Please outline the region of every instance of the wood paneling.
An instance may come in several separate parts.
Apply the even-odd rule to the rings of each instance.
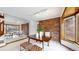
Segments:
[[[79,12],[79,7],[76,7],[75,10],[77,12]]]
[[[59,23],[60,25],[60,17],[56,17],[58,18],[53,18],[44,20],[39,22],[39,25],[45,32],[48,31],[55,33],[52,35],[53,39],[56,39],[54,40],[59,39],[60,26]]]
[[[21,29],[25,34],[29,35],[29,23],[25,23],[27,24],[23,24],[21,25]]]
[[[0,23],[0,36],[4,34],[4,21],[3,21],[1,22]]]
[[[64,39],[64,21],[62,17],[60,19],[60,39]]]
[[[59,32],[59,22],[60,18],[58,17],[59,18],[55,18],[44,20],[39,22],[39,26],[41,26],[41,28],[45,31],[53,31],[51,32],[55,31]]]
[[[73,15],[77,13],[78,11],[79,13],[79,7],[66,7],[62,16],[63,17],[68,17]]]
[[[0,13],[0,36],[4,34],[4,19],[3,21],[4,17],[4,14],[2,13]]]

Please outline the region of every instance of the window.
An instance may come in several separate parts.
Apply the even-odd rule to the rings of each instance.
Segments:
[[[75,16],[71,16],[71,17],[66,18],[64,22],[64,29],[65,33],[64,31],[65,35],[65,40],[75,41]]]

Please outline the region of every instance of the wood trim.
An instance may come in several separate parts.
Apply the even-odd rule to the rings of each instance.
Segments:
[[[40,20],[39,22],[46,21],[48,20],[60,18],[61,17],[55,17],[57,18],[52,18]]]
[[[65,7],[64,12],[63,11],[62,17],[65,18],[75,15],[79,12],[79,7],[72,7],[75,8],[75,12],[74,13],[67,16],[64,16],[65,12],[68,7]],[[78,9],[78,10],[77,11],[77,9]]]
[[[29,23],[27,23],[27,37],[29,34]]]
[[[76,41],[76,34],[77,36],[76,31],[76,15],[74,15],[75,17],[75,43]]]
[[[68,18],[68,17],[76,15],[78,13],[79,13],[79,12],[75,12],[74,14],[73,14],[62,18]]]
[[[3,22],[3,35],[4,33],[4,20]]]
[[[62,15],[63,18],[65,12],[67,8],[66,6]]]
[[[29,23],[25,23],[27,24],[21,24],[21,30],[25,32],[27,31],[27,33],[25,34],[29,35]]]
[[[4,34],[4,22],[3,20],[0,24],[0,36]],[[3,31],[1,31],[1,24],[3,24]]]
[[[61,18],[60,16],[59,25],[59,41],[61,44]]]

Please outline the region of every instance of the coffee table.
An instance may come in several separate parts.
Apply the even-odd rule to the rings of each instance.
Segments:
[[[36,38],[36,35],[31,35],[29,36],[28,37],[28,41],[30,44],[30,39],[35,40],[37,43],[37,41],[42,42],[42,48],[44,48],[44,42],[47,42],[49,47],[49,42],[51,39],[51,37],[47,37],[43,36],[42,38]]]

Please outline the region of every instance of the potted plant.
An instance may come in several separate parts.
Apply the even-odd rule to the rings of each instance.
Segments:
[[[40,38],[43,34],[43,29],[40,27],[38,27],[37,30],[37,37],[39,37]]]
[[[38,33],[44,30],[40,27],[38,27],[37,30]]]

